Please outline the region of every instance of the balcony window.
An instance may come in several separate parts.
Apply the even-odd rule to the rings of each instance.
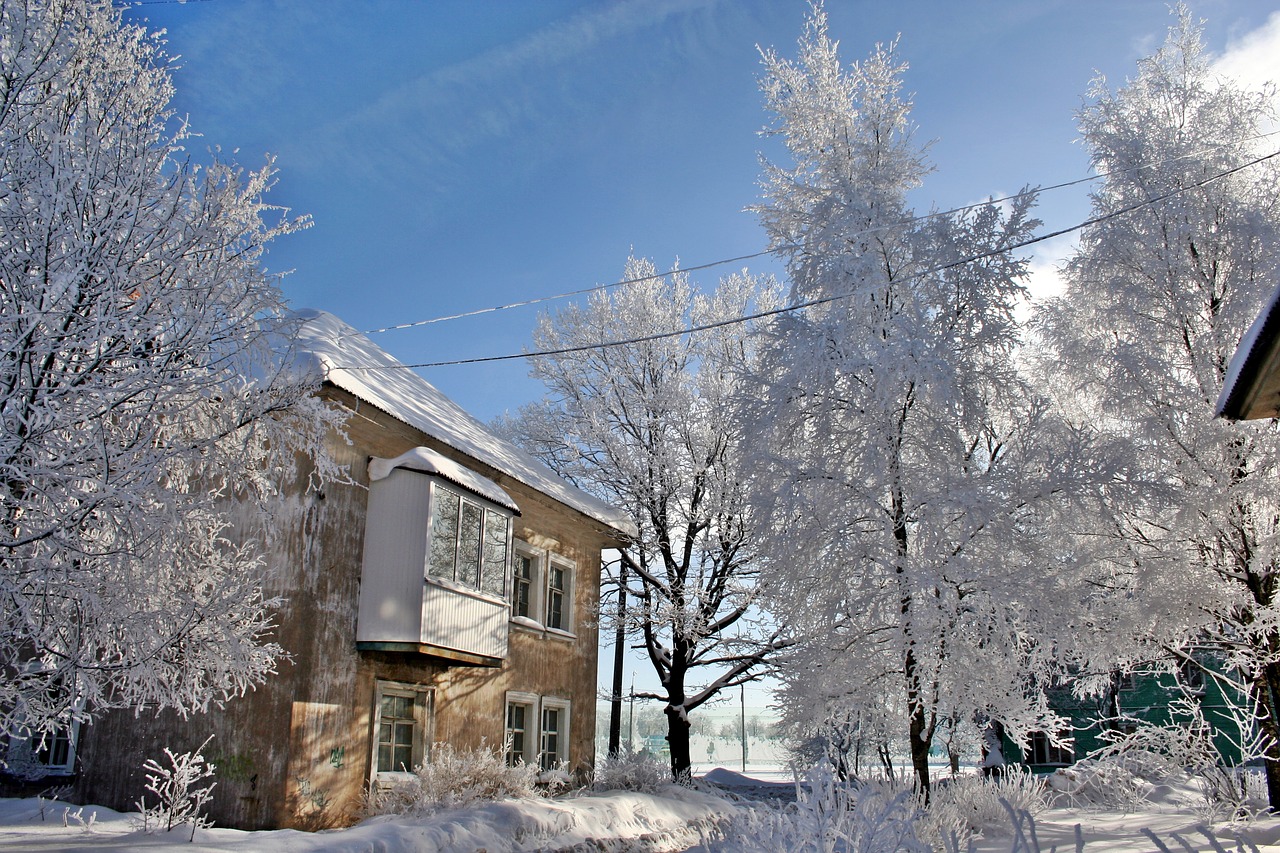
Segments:
[[[429,557],[427,571],[429,577],[454,583],[501,597],[505,593],[510,516],[502,511],[484,506],[437,482],[432,485],[433,492],[431,516]]]
[[[499,485],[430,449],[419,447],[393,459],[372,459],[369,465],[369,486],[356,641],[360,650],[423,654],[470,665],[497,666],[506,655],[510,606],[507,598],[512,519],[520,509]]]

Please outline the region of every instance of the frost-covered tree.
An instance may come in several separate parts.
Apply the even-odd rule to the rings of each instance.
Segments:
[[[280,292],[258,265],[265,243],[300,226],[262,203],[271,169],[246,174],[220,161],[200,169],[185,156],[186,125],[170,119],[170,70],[156,38],[124,24],[106,0],[3,0],[0,4],[0,601],[0,733],[16,738],[38,735],[105,708],[145,704],[188,712],[239,694],[271,673],[279,647],[267,639],[272,620],[253,544],[228,540],[228,506],[268,498],[280,477],[292,476],[299,451],[317,459],[320,476],[336,473],[318,448],[337,416],[281,370],[289,328]]]
[[[549,400],[525,408],[504,426],[519,442],[563,476],[629,512],[640,534],[620,552],[629,603],[625,616],[626,635],[638,638],[662,685],[660,694],[639,696],[664,702],[673,774],[678,780],[690,775],[689,714],[727,688],[758,677],[782,643],[777,634],[759,623],[759,571],[750,519],[744,505],[740,459],[741,434],[726,415],[737,388],[738,367],[753,357],[744,326],[734,325],[692,334],[677,334],[688,328],[744,315],[753,299],[766,294],[757,281],[743,274],[726,277],[711,297],[696,294],[684,272],[658,276],[652,262],[631,258],[624,269],[626,280],[645,279],[613,293],[596,292],[584,307],[574,306],[541,318],[533,340],[538,350],[581,349],[533,358],[533,375],[547,384]],[[632,344],[596,348],[591,345],[636,339]]]
[[[1280,492],[1280,439],[1275,421],[1234,424],[1213,418],[1230,357],[1280,275],[1280,171],[1271,159],[1235,171],[1275,146],[1256,137],[1273,113],[1269,94],[1248,92],[1214,74],[1204,50],[1199,27],[1183,7],[1162,49],[1139,63],[1137,76],[1113,91],[1102,78],[1095,81],[1079,117],[1083,139],[1102,180],[1092,199],[1098,217],[1141,206],[1089,227],[1065,270],[1066,290],[1041,316],[1048,364],[1059,368],[1061,386],[1116,443],[1123,443],[1130,468],[1117,479],[1114,497],[1086,532],[1097,542],[1104,533],[1111,544],[1112,594],[1097,599],[1092,624],[1104,627],[1109,642],[1093,652],[1101,671],[1109,653],[1124,663],[1169,658],[1192,643],[1215,646],[1245,678],[1261,711],[1260,723],[1271,739],[1266,765],[1271,805],[1280,808],[1280,599]]]
[[[761,389],[744,406],[748,433],[755,436],[753,506],[770,563],[769,606],[801,641],[784,663],[785,713],[800,730],[826,724],[851,743],[850,725],[868,733],[896,732],[908,746],[918,785],[929,789],[928,754],[940,726],[998,721],[1015,737],[1044,724],[1048,713],[1041,689],[1055,668],[1050,641],[1064,622],[1054,608],[1071,600],[1045,535],[1054,503],[1081,485],[1072,463],[1083,436],[1056,421],[1014,368],[1019,333],[1013,310],[1024,297],[1025,260],[1004,250],[1027,237],[1035,225],[1028,195],[1007,205],[983,204],[961,215],[915,218],[906,197],[931,171],[909,121],[910,103],[900,94],[904,69],[891,48],[877,48],[866,61],[842,69],[820,5],[813,7],[795,62],[763,50],[765,100],[794,165],[767,165],[759,214],[774,249],[786,258],[794,311],[763,328],[757,377]]]

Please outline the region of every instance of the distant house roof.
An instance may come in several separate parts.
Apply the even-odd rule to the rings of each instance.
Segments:
[[[312,367],[318,370],[324,380],[456,450],[601,523],[622,536],[636,536],[636,527],[624,512],[570,484],[525,451],[497,435],[420,376],[404,366],[361,333],[333,315],[322,311],[302,310],[297,313],[302,322],[298,336],[299,349],[313,358]]]
[[[1230,364],[1216,408],[1217,415],[1234,420],[1280,417],[1280,288],[1278,286],[1240,343]]]

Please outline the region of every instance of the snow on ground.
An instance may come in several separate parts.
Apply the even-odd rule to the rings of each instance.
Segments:
[[[1207,825],[1203,814],[1204,798],[1194,780],[1169,782],[1152,787],[1140,804],[1125,809],[1072,802],[1059,794],[1055,805],[1034,819],[1034,827],[1037,840],[1043,850],[1075,851],[1076,828],[1078,824],[1088,853],[1148,853],[1156,849],[1154,842],[1142,832],[1146,828],[1171,850],[1188,850],[1178,839],[1185,841],[1193,851],[1213,850],[1212,842],[1199,830]],[[1237,840],[1252,844],[1265,853],[1280,851],[1280,818],[1261,817],[1249,823],[1217,822],[1208,827],[1221,846],[1230,851],[1237,850]],[[998,827],[976,842],[975,853],[1006,853],[1010,849],[1011,827]]]
[[[699,843],[699,830],[723,819],[734,808],[720,798],[673,786],[657,795],[626,792],[608,792],[570,798],[508,800],[474,808],[443,812],[428,818],[373,818],[348,829],[310,833],[287,830],[252,832],[218,828],[196,831],[195,843],[189,843],[190,827],[148,835],[137,830],[136,817],[97,807],[70,807],[64,826],[65,804],[44,805],[33,799],[0,799],[0,850],[49,853],[100,851],[143,851],[269,853],[425,853],[431,851],[462,853],[565,849],[584,844],[586,849],[684,850]]]
[[[421,853],[428,851],[519,851],[598,850],[673,851],[701,849],[702,834],[727,821],[739,808],[773,808],[779,793],[795,787],[777,774],[762,780],[717,767],[704,778],[726,792],[727,800],[705,791],[670,786],[654,794],[607,792],[553,799],[510,800],[469,809],[443,812],[428,818],[375,818],[345,830],[308,833],[295,831],[247,832],[219,828],[197,831],[195,843],[188,843],[190,827],[149,835],[138,831],[135,817],[99,807],[80,807],[34,800],[0,799],[0,851],[51,853],[99,851],[155,853],[162,851],[197,853]],[[1075,826],[1080,823],[1087,853],[1147,853],[1157,848],[1140,830],[1149,827],[1170,850],[1210,851],[1211,844],[1195,830],[1202,822],[1196,813],[1197,795],[1193,789],[1166,786],[1147,802],[1131,811],[1059,807],[1044,812],[1034,822],[1041,850],[1075,851]],[[1264,853],[1280,853],[1280,818],[1263,818],[1246,825],[1216,824],[1213,831],[1223,848],[1235,851],[1237,834]],[[1013,845],[1008,827],[1001,827],[976,842],[976,853],[1007,853]],[[1175,833],[1187,841],[1187,848],[1172,838]],[[765,804],[750,804],[758,796]]]

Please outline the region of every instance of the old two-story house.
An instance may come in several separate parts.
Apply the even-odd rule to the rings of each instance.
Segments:
[[[626,515],[563,481],[526,453],[505,441],[348,325],[326,313],[306,311],[298,344],[303,358],[325,377],[320,394],[349,411],[348,441],[334,435],[331,449],[355,482],[314,491],[299,482],[282,503],[267,556],[271,572],[267,593],[284,597],[275,637],[291,655],[267,683],[223,708],[185,718],[144,708],[104,715],[43,754],[53,772],[67,774],[75,799],[127,809],[144,793],[143,761],[195,748],[213,734],[204,754],[218,767],[210,815],[219,825],[246,828],[340,826],[353,821],[367,785],[390,782],[431,757],[433,744],[508,749],[508,759],[584,773],[594,761],[598,599],[601,552],[635,532]]]

